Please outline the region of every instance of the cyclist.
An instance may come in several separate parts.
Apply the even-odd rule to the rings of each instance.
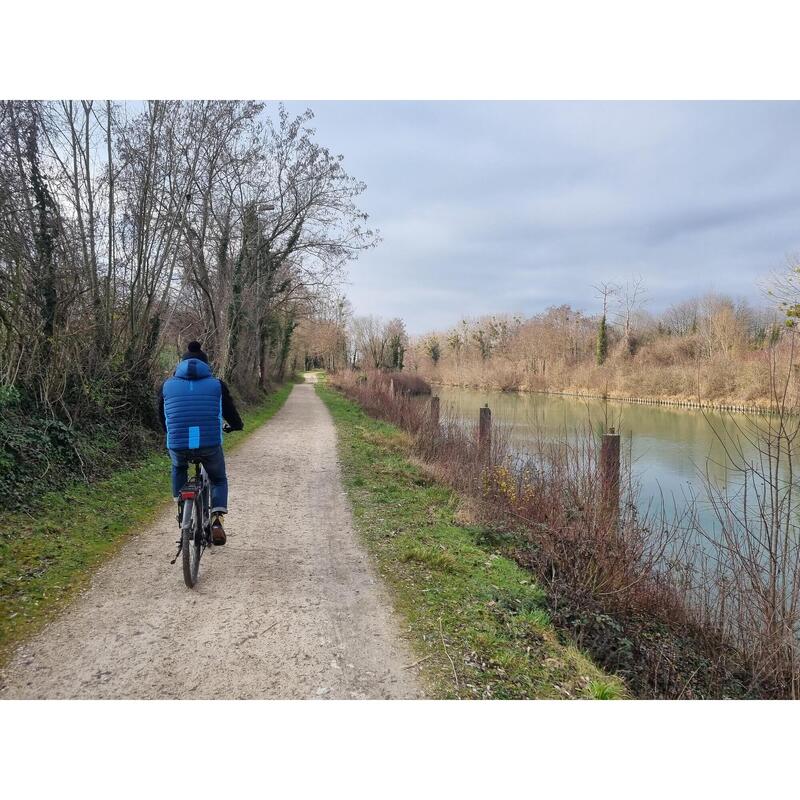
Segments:
[[[215,545],[225,545],[226,537],[221,517],[227,513],[228,487],[222,443],[223,418],[227,424],[226,430],[243,430],[243,423],[226,384],[213,376],[200,342],[190,341],[173,375],[161,385],[158,403],[162,425],[167,435],[166,445],[172,461],[172,493],[178,502],[181,489],[187,480],[189,459],[200,459],[208,475],[211,492],[212,539]]]

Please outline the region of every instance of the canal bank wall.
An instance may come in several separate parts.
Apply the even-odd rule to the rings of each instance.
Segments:
[[[533,395],[539,395],[599,400],[603,401],[658,406],[676,407],[697,410],[766,415],[775,413],[775,408],[771,406],[756,405],[743,403],[718,403],[705,401],[665,398],[652,398],[581,392],[515,389],[507,390],[486,386],[470,386],[453,383],[431,382],[431,386],[434,391],[437,387],[467,389],[477,391],[498,391],[504,394]],[[786,413],[794,414],[798,412],[793,408],[787,406]]]

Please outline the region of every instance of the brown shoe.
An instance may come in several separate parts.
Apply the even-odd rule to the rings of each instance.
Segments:
[[[215,514],[211,525],[212,541],[216,546],[225,545],[227,539],[225,531],[222,525],[222,515],[218,514]]]

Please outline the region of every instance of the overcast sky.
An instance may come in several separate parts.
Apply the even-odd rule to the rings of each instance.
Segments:
[[[715,290],[759,300],[757,284],[800,251],[800,103],[781,103],[311,102],[287,104],[291,111],[313,108],[319,141],[345,156],[347,171],[368,183],[361,205],[381,233],[383,242],[350,266],[347,292],[357,313],[403,317],[411,334],[446,327],[467,316],[501,312],[535,313],[553,304],[567,303],[592,312],[598,308],[590,285],[600,280],[620,281],[642,274],[653,311],[694,294]]]

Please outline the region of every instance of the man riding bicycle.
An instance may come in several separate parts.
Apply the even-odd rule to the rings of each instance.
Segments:
[[[223,418],[228,425],[225,430],[243,430],[243,424],[227,386],[222,380],[214,377],[208,364],[208,359],[199,342],[191,341],[172,377],[163,382],[159,395],[159,408],[162,425],[167,434],[166,445],[172,461],[172,493],[179,502],[181,489],[187,481],[189,460],[200,460],[208,475],[211,492],[212,537],[215,545],[224,545],[227,540],[221,518],[227,511],[228,488],[222,442]]]

